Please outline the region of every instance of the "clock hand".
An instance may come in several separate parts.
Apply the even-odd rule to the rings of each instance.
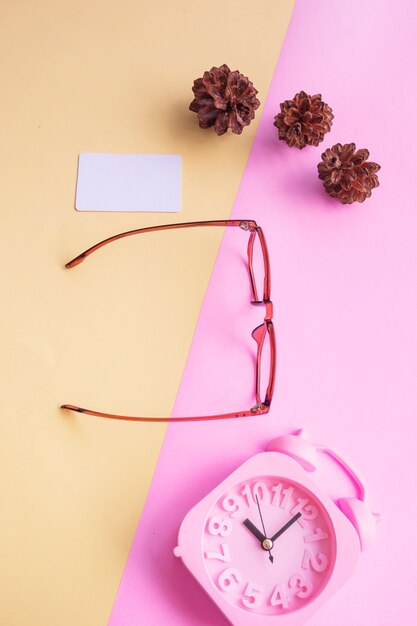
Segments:
[[[246,519],[243,523],[254,536],[262,543],[266,538],[256,527],[249,519]]]
[[[255,497],[263,529],[265,538],[262,544],[263,549],[267,550],[269,553],[269,559],[272,564],[273,562],[273,557],[271,553],[271,549],[273,545],[273,541],[268,539],[267,538],[265,527],[263,519],[259,502],[258,496],[256,495]]]
[[[301,517],[301,513],[299,512],[292,518],[276,533],[271,537],[271,541],[274,542],[287,530]]]

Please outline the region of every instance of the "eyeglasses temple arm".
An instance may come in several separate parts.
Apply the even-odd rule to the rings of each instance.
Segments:
[[[81,263],[91,254],[102,247],[112,242],[122,238],[134,235],[166,230],[172,230],[182,228],[213,226],[226,227],[232,226],[241,228],[244,230],[251,230],[258,226],[254,220],[220,220],[193,222],[187,222],[183,223],[162,225],[137,229],[120,233],[105,239],[89,248],[64,265],[67,268],[72,268]]]
[[[145,417],[125,416],[101,412],[91,410],[68,404],[63,404],[60,408],[69,410],[80,413],[87,414],[103,418],[127,421],[148,422],[184,422],[211,421],[225,419],[230,419],[247,417],[269,413],[269,407],[262,405],[255,405],[251,410],[217,415],[182,417]]]

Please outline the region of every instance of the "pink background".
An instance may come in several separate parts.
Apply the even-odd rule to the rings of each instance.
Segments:
[[[110,625],[226,626],[225,619],[172,554],[178,528],[186,512],[245,458],[263,449],[270,438],[304,425],[313,440],[329,444],[350,460],[367,482],[370,506],[383,514],[376,545],[363,555],[353,579],[308,622],[313,626],[367,624],[412,626],[417,620],[416,568],[417,538],[416,458],[417,370],[417,210],[415,200],[415,147],[417,136],[414,112],[416,43],[413,29],[417,16],[414,2],[298,0],[232,214],[235,217],[253,217],[263,227],[270,249],[278,349],[277,385],[270,416],[240,421],[170,425],[110,619]],[[246,234],[240,231],[226,234],[207,293],[174,411],[176,415],[249,408],[252,403],[252,357],[255,347],[249,333],[261,319],[262,311],[248,305],[249,291],[244,264]],[[380,186],[364,204],[344,207],[324,194],[315,168],[323,149],[336,143],[353,142],[370,150],[372,159],[381,164]],[[280,102],[301,90],[321,92],[336,114],[333,127],[319,148],[289,149],[278,138],[272,123]],[[330,492],[348,496],[353,491],[346,481],[329,484]]]

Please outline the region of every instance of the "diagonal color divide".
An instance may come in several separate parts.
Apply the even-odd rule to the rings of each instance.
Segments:
[[[264,100],[294,0],[271,3],[264,12],[255,13],[252,1],[203,3],[173,0],[74,0],[70,3],[43,0],[35,3],[10,3],[0,18],[1,47],[0,73],[8,84],[0,101],[1,148],[2,206],[0,235],[2,292],[8,304],[0,308],[1,451],[0,456],[1,505],[0,624],[7,626],[68,626],[79,625],[102,626],[107,622],[166,430],[166,425],[124,424],[64,413],[58,406],[69,400],[110,410],[168,415],[172,409],[203,298],[221,238],[222,231],[192,238],[180,230],[167,236],[123,239],[84,266],[68,271],[63,266],[73,255],[109,235],[178,218],[122,212],[84,213],[73,210],[78,153],[85,152],[182,154],[184,168],[183,220],[222,219],[233,203],[262,110],[243,136],[221,136],[199,130],[196,115],[188,111],[193,80],[213,64],[226,62],[251,77]],[[164,354],[155,350],[155,332]],[[208,32],[216,44],[206,45]]]
[[[111,616],[110,625],[225,626],[226,621],[172,553],[179,525],[187,511],[244,459],[263,449],[270,438],[303,424],[314,439],[331,441],[334,448],[347,453],[366,478],[372,505],[386,512],[376,546],[364,557],[352,581],[309,622],[313,626],[348,626],[373,622],[385,626],[394,623],[411,624],[417,611],[417,599],[406,581],[414,580],[413,561],[406,556],[417,551],[416,538],[397,531],[404,526],[399,503],[407,501],[409,519],[417,518],[416,500],[409,497],[409,475],[416,470],[411,449],[416,436],[417,302],[415,294],[417,255],[412,159],[401,159],[401,174],[398,155],[406,155],[417,138],[416,125],[407,125],[407,132],[398,132],[392,121],[392,100],[416,93],[416,80],[409,74],[409,60],[417,55],[411,24],[416,16],[415,4],[321,0],[315,3],[304,0],[297,4],[231,216],[254,218],[263,226],[272,258],[272,296],[277,305],[278,363],[276,395],[270,416],[237,422],[169,426],[145,509],[139,524]],[[239,400],[244,408],[251,397],[251,331],[255,317],[247,304],[248,286],[242,270],[243,241],[226,233],[203,305],[173,414],[225,408]],[[324,194],[315,169],[322,149],[290,150],[278,140],[272,122],[280,102],[302,89],[312,93],[321,92],[336,114],[333,129],[322,145],[323,149],[337,142],[354,142],[371,150],[371,158],[381,164],[381,187],[362,205],[343,207]],[[399,567],[402,576],[390,575]],[[381,602],[381,598],[396,598],[391,602]]]

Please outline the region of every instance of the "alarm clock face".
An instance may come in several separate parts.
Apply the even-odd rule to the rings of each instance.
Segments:
[[[324,507],[313,494],[301,485],[283,478],[268,476],[263,476],[239,484],[225,492],[212,507],[206,521],[203,536],[203,555],[205,566],[213,585],[226,600],[237,607],[255,614],[272,615],[286,614],[300,609],[317,597],[329,581],[334,565],[336,548],[334,530],[329,516]]]

